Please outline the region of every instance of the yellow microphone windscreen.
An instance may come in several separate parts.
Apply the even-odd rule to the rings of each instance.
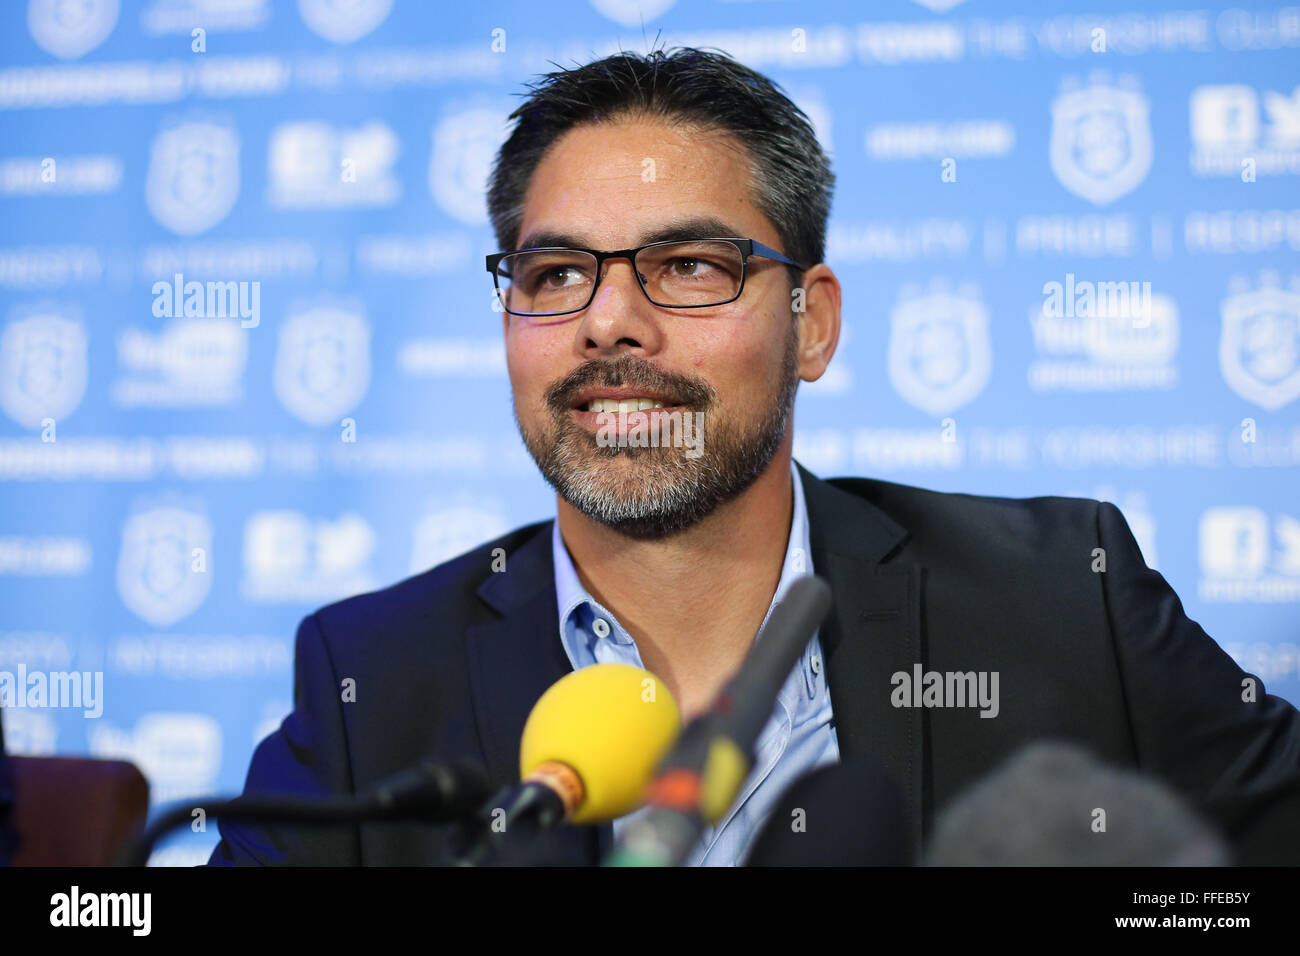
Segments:
[[[652,775],[680,731],[680,715],[674,699],[664,683],[646,670],[623,664],[596,664],[574,671],[552,685],[535,704],[526,723],[521,742],[521,780],[545,764],[556,761],[574,769],[581,778],[583,797],[570,819],[576,823],[604,822],[631,812],[641,804]]]

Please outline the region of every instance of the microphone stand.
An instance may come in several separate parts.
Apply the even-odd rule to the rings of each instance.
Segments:
[[[202,808],[206,816],[263,823],[332,824],[377,820],[413,820],[436,823],[451,822],[478,808],[488,793],[487,775],[477,767],[465,764],[447,765],[427,758],[413,768],[394,775],[360,796],[303,797],[253,794],[203,803],[189,802],[172,807],[157,818],[120,854],[121,866],[145,866],[157,842],[171,830],[192,820],[193,810]]]

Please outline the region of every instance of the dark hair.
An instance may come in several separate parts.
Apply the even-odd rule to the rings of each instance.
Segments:
[[[777,230],[786,255],[809,266],[822,262],[834,176],[809,119],[772,81],[720,52],[681,47],[641,55],[624,51],[580,67],[548,74],[529,86],[528,98],[509,117],[518,121],[497,155],[488,184],[488,210],[501,249],[514,249],[523,215],[523,201],[533,173],[549,147],[571,128],[643,114],[732,135],[747,149],[755,204]],[[792,286],[800,281],[798,269],[789,266]]]

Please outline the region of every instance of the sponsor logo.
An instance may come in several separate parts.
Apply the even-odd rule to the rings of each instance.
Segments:
[[[905,122],[881,124],[870,127],[866,135],[866,154],[877,160],[900,160],[1002,157],[1012,152],[1016,139],[1015,129],[1010,122],[1000,120],[963,120],[948,122]]]
[[[120,407],[192,407],[229,405],[237,402],[242,396],[241,383],[247,360],[248,340],[235,320],[189,319],[179,318],[168,321],[157,334],[129,326],[118,335],[117,345],[119,365],[124,374],[113,386],[112,401]]]
[[[510,530],[500,507],[489,508],[471,505],[460,505],[424,512],[417,521],[413,535],[410,568],[411,573],[422,572],[438,565]]]
[[[1043,304],[1030,310],[1029,318],[1039,359],[1031,362],[1028,372],[1029,385],[1036,391],[1069,390],[1171,389],[1178,384],[1178,370],[1174,361],[1179,343],[1179,319],[1177,307],[1169,296],[1152,294],[1149,282],[1079,280],[1070,272],[1064,280],[1045,283]]]
[[[0,539],[0,575],[76,576],[84,573],[90,568],[92,561],[92,549],[88,539],[78,537],[2,535]]]
[[[198,24],[210,32],[257,29],[264,26],[271,18],[270,0],[226,0],[216,3],[211,0],[154,0],[153,4],[141,12],[140,19],[142,31],[148,35],[188,33]]]
[[[1202,514],[1199,527],[1199,551],[1201,575],[1198,594],[1202,600],[1213,602],[1288,602],[1300,600],[1300,520],[1285,514],[1275,514],[1270,528],[1270,517],[1263,509],[1255,507],[1211,507]]]
[[[1189,105],[1192,146],[1189,167],[1199,176],[1240,176],[1249,164],[1257,174],[1300,174],[1300,85],[1289,94],[1264,90],[1261,98],[1253,87],[1242,85],[1214,85],[1195,88],[1191,96]]]
[[[375,535],[370,525],[359,515],[348,512],[335,520],[313,519],[297,510],[257,511],[248,518],[244,530],[244,572],[240,588],[243,596],[254,602],[315,602],[330,601],[373,589],[376,584],[367,567],[375,549]]]
[[[44,710],[12,709],[5,708],[4,719],[5,748],[7,753],[36,756],[54,754],[57,748],[58,726],[52,714]]]
[[[153,712],[141,716],[133,729],[120,728],[102,720],[91,726],[87,733],[88,751],[95,757],[131,760],[149,780],[151,799],[162,802],[210,794],[220,766],[222,751],[222,729],[216,718],[200,713],[165,713]]]
[[[400,195],[402,188],[392,169],[400,150],[397,137],[386,124],[376,121],[349,130],[321,122],[298,122],[281,124],[272,133],[269,151],[267,202],[275,208],[333,208],[349,206],[381,206],[393,204]]]

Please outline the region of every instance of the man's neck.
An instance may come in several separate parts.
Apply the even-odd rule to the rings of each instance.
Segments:
[[[557,510],[561,533],[582,584],[596,600],[609,609],[636,642],[644,665],[667,684],[687,718],[705,707],[742,660],[763,620],[779,582],[791,524],[793,501],[788,440],[750,488],[686,530],[663,540],[634,540],[592,520],[557,497]]]

